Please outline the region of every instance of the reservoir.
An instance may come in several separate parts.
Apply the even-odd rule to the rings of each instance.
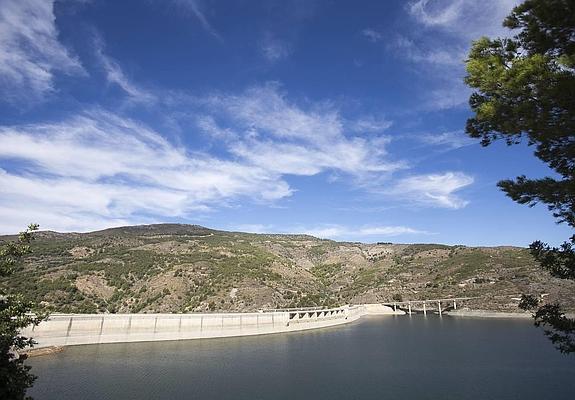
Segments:
[[[365,317],[351,324],[308,331],[258,336],[161,342],[124,343],[67,347],[62,353],[29,359],[28,363],[39,377],[29,394],[38,399],[246,399],[483,399],[573,399],[575,395],[575,355],[563,355],[554,349],[541,330],[533,327],[531,320],[444,317],[415,315],[401,316]]]

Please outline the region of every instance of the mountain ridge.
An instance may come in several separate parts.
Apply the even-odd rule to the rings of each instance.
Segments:
[[[133,233],[148,232],[152,233],[154,230],[162,228],[190,228],[213,233],[218,232],[236,233],[250,235],[300,237],[307,237],[319,240],[327,240],[339,243],[343,243],[369,245],[420,245],[457,246],[475,248],[510,248],[525,249],[528,247],[506,244],[489,246],[481,245],[448,244],[432,242],[409,242],[405,243],[393,242],[384,242],[340,241],[326,238],[322,238],[304,233],[280,233],[258,232],[247,232],[239,230],[228,231],[224,230],[211,228],[195,224],[173,223],[158,223],[156,224],[146,224],[130,225],[107,228],[93,231],[79,232],[75,231],[67,232],[62,232],[50,230],[40,230],[34,233],[37,236],[41,236],[51,235],[55,236],[74,235],[101,235],[107,233],[129,231]],[[5,234],[0,236],[0,240],[8,240],[17,236],[17,234]],[[188,233],[187,231],[179,231],[183,234]]]
[[[498,311],[518,311],[516,297],[520,293],[545,294],[548,301],[560,301],[575,310],[575,283],[553,278],[539,267],[530,255],[528,249],[514,246],[472,247],[459,245],[340,242],[306,235],[288,234],[263,234],[221,231],[197,225],[177,224],[154,224],[119,227],[85,233],[38,232],[32,245],[33,253],[16,273],[0,280],[1,287],[10,293],[20,293],[52,311],[67,312],[148,312],[251,311],[263,308],[277,308],[385,301],[450,297],[481,297],[477,301],[468,303],[470,307]],[[10,236],[1,236],[0,241],[8,240]]]

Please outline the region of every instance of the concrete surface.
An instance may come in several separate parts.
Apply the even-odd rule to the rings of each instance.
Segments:
[[[87,344],[194,339],[256,335],[306,330],[338,325],[352,322],[365,315],[402,314],[404,312],[394,312],[391,308],[377,304],[346,306],[329,309],[310,309],[245,313],[169,314],[53,314],[45,321],[34,327],[28,327],[21,332],[23,336],[32,337],[37,343],[36,348]]]

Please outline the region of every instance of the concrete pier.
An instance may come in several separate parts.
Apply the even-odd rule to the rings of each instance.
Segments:
[[[452,298],[432,299],[413,299],[399,302],[395,301],[387,303],[382,303],[382,304],[393,308],[394,311],[401,310],[406,310],[406,313],[410,315],[422,311],[424,315],[427,315],[427,304],[429,303],[432,305],[436,303],[437,305],[437,313],[441,316],[445,312],[449,310],[449,306],[446,306],[445,310],[442,308],[442,304],[449,304],[453,303],[453,310],[457,310],[458,304],[472,299],[477,299],[477,297],[450,297]]]

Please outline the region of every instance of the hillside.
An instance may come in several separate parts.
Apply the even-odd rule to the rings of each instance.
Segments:
[[[496,310],[516,311],[517,301],[510,298],[522,293],[547,294],[551,301],[560,300],[571,309],[575,309],[575,283],[553,278],[542,272],[532,259],[527,249],[514,247],[471,247],[428,244],[366,244],[323,240],[305,235],[267,235],[217,231],[194,225],[163,224],[117,228],[84,234],[39,232],[33,245],[33,253],[17,273],[0,281],[0,285],[9,292],[18,292],[53,311],[66,312],[180,312],[218,310],[244,310],[383,301],[401,297],[405,300],[453,296],[484,297],[473,301],[472,307]]]

